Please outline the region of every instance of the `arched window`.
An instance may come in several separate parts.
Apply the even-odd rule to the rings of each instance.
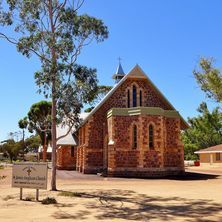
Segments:
[[[154,149],[154,129],[153,125],[149,125],[149,147],[150,149]]]
[[[128,88],[127,95],[127,105],[129,109],[130,107],[130,90]]]
[[[142,90],[140,90],[140,106],[142,106]]]
[[[136,87],[137,86],[133,85],[133,107],[137,107],[137,92]]]
[[[132,148],[135,149],[137,148],[137,127],[135,124],[133,127],[133,136],[132,134],[133,138],[132,137],[133,141],[132,146],[133,144]]]

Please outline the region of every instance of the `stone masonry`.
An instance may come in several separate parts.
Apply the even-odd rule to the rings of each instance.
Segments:
[[[106,173],[110,176],[143,177],[148,177],[163,176],[177,174],[184,172],[183,155],[183,146],[180,140],[180,133],[181,129],[186,128],[186,123],[180,118],[179,114],[175,115],[176,111],[146,78],[137,78],[136,75],[126,79],[98,109],[90,117],[78,130],[79,140],[79,144],[77,148],[77,154],[76,169],[83,173],[96,173],[101,172]],[[132,86],[136,86],[137,105],[140,99],[143,103],[132,108],[133,101],[131,97],[129,102],[127,91],[132,96]],[[149,149],[149,135],[148,128],[151,123],[154,129],[153,136],[154,145],[153,149]],[[133,136],[133,127],[135,124],[137,128],[137,146],[134,150],[132,146]],[[118,112],[127,112],[126,116],[124,113],[118,114],[107,115],[111,109],[117,109]],[[144,113],[136,112],[141,108]],[[156,109],[159,113],[153,113]],[[134,111],[133,115],[129,114]],[[128,106],[130,101],[130,108]],[[142,100],[140,97],[142,94]]]

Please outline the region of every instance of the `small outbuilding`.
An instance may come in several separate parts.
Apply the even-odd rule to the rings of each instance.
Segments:
[[[204,149],[202,149],[200,150],[195,152],[195,154],[198,154],[200,159],[200,163],[208,163],[212,165],[213,164],[222,163],[222,144],[214,146]]]

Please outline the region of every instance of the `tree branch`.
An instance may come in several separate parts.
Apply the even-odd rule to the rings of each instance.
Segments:
[[[13,38],[9,37],[2,33],[0,33],[0,38],[6,39],[7,41],[17,46],[18,44],[18,42]],[[26,49],[32,52],[44,61],[49,61],[47,62],[51,63],[51,61],[43,56],[33,49],[31,48],[26,47],[25,49]]]

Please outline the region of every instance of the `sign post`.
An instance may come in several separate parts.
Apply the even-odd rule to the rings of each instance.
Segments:
[[[16,187],[20,188],[20,200],[22,200],[23,194],[23,188],[27,188],[36,189],[36,201],[40,200],[39,199],[39,189],[47,189],[47,185],[48,167],[47,163],[23,162],[25,163],[14,163],[13,165],[12,178],[12,187]]]

